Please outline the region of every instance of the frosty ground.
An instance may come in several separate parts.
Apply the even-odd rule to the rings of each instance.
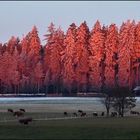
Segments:
[[[0,99],[0,129],[1,127],[0,135],[0,139],[4,138],[23,139],[27,138],[38,139],[83,139],[123,139],[140,139],[140,132],[139,134],[140,127],[140,116],[129,116],[129,114],[123,118],[115,118],[97,117],[93,117],[92,114],[96,110],[99,114],[106,109],[104,107],[100,102],[101,98],[42,98],[27,98],[22,98],[22,100],[19,98],[6,99],[2,98],[4,99]],[[11,108],[17,111],[20,107],[26,109],[25,116],[33,117],[34,121],[29,124],[30,125],[25,125],[19,124],[18,119],[13,116],[9,113],[7,111],[8,108]],[[78,111],[78,109],[81,109],[87,113],[87,117],[82,118],[80,117],[73,117],[72,113]],[[140,112],[140,107],[139,98],[137,100],[137,106],[133,109]],[[68,117],[65,117],[63,113],[64,111],[68,111]]]

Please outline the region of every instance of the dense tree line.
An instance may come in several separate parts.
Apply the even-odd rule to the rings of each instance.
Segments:
[[[46,34],[43,36],[47,43],[43,46],[41,44],[37,29],[35,26],[33,28],[28,34],[21,39],[12,36],[10,40],[4,44],[0,44],[0,93],[32,93],[36,94],[42,92],[47,94],[52,93],[61,93],[72,96],[79,92],[101,92],[111,88],[118,87],[127,87],[130,89],[139,84],[140,84],[140,22],[136,23],[128,20],[129,21],[124,22],[119,29],[114,23],[109,26],[102,26],[98,20],[90,31],[85,21],[78,28],[73,22],[69,27],[65,34],[61,28],[56,29],[53,23],[51,23]]]

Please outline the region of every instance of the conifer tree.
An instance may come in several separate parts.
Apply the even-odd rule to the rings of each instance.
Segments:
[[[56,92],[58,92],[58,89],[60,85],[61,75],[61,68],[62,70],[61,61],[61,55],[60,53],[63,49],[63,45],[64,35],[63,31],[59,28],[56,30],[55,31],[54,26],[51,22],[51,24],[48,29],[49,33],[46,35],[47,37],[46,51],[45,60],[47,62],[45,62],[47,66],[47,71],[46,75],[49,71],[49,77],[48,75],[49,80],[48,82],[54,87],[53,91]]]
[[[105,50],[106,56],[105,63],[106,65],[105,70],[105,82],[106,88],[115,88],[117,85],[118,63],[117,64],[118,54],[118,30],[115,24],[111,24],[108,29],[107,34],[106,40],[105,43]]]
[[[126,23],[123,23],[120,29],[119,37],[119,41],[118,56],[118,62],[119,66],[118,79],[119,85],[122,87],[127,87],[131,88],[132,82],[131,75],[132,77],[132,51],[130,51],[134,49],[134,45],[135,35],[134,37],[135,29],[135,25],[134,21],[132,22],[128,20]]]
[[[78,88],[78,91],[83,91],[83,92],[87,91],[88,81],[88,73],[89,69],[88,58],[89,54],[88,50],[89,40],[88,42],[89,38],[89,29],[86,23],[87,22],[83,22],[78,28],[77,30],[76,39],[77,39],[76,42],[76,49],[75,47],[76,53],[76,63],[74,65],[74,69],[76,76],[76,80]]]
[[[90,85],[92,88],[92,90],[96,91],[100,91],[100,90],[102,86],[102,80],[101,75],[103,71],[102,70],[102,66],[101,64],[104,59],[104,38],[105,40],[104,34],[102,30],[102,28],[99,21],[97,21],[94,26],[94,27],[91,32],[90,34],[89,45],[90,54],[89,57],[89,65],[90,69],[89,74],[89,79]]]
[[[76,57],[76,33],[77,29],[75,24],[73,22],[68,29],[64,40],[64,47],[65,47],[63,51],[61,53],[62,57],[61,55],[63,67],[62,72],[63,80],[63,84],[67,91],[68,92],[71,94],[73,89],[72,90],[72,86],[73,88],[76,82],[76,75],[74,69],[76,62],[77,64]]]

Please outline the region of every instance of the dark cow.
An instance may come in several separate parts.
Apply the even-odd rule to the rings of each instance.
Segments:
[[[64,116],[68,116],[68,113],[66,112],[64,112]]]
[[[14,116],[19,117],[24,115],[24,113],[20,111],[15,111],[13,115]]]
[[[98,116],[98,113],[97,112],[93,112],[93,116]]]
[[[117,112],[111,112],[111,117],[116,117],[117,116]]]
[[[77,117],[78,116],[77,113],[74,112],[73,115]]]
[[[19,110],[23,112],[25,112],[25,109],[21,108]]]
[[[83,113],[83,111],[82,110],[78,110],[78,113]]]
[[[102,111],[101,116],[104,116],[106,114],[103,112]]]
[[[26,124],[27,126],[28,123],[33,121],[34,120],[30,117],[28,118],[24,118],[19,120],[19,123],[24,124]]]
[[[81,115],[81,117],[85,117],[87,114],[84,112],[82,112]]]
[[[130,114],[139,115],[140,115],[140,113],[137,111],[130,111]]]
[[[14,112],[13,109],[7,109],[7,111],[13,113]]]

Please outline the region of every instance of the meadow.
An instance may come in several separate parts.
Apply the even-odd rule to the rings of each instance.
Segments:
[[[140,139],[140,132],[139,134],[140,126],[140,118],[134,117],[128,118],[130,117],[127,117],[123,118],[85,118],[57,120],[37,120],[32,122],[28,125],[24,125],[20,124],[16,121],[10,122],[0,122],[0,139]]]
[[[135,115],[131,117],[129,113],[126,114],[124,118],[116,117],[108,117],[100,115],[102,111],[105,111],[105,108],[101,105],[99,100],[95,100],[91,101],[91,99],[87,101],[87,99],[82,98],[76,100],[72,99],[68,101],[53,100],[45,102],[46,101],[28,101],[0,102],[0,139],[140,139],[140,116]],[[24,108],[26,111],[24,115],[26,117],[32,117],[34,120],[27,125],[21,124],[18,122],[19,118],[14,117],[12,113],[6,111],[9,107],[15,110],[19,110],[19,108]],[[73,112],[77,112],[79,108],[80,109],[87,113],[87,117],[80,117],[79,114],[77,118],[73,116]],[[98,117],[93,116],[92,114],[95,110],[99,115]],[[133,110],[139,111],[139,103],[137,103],[137,107]],[[68,116],[64,116],[64,111],[68,111]]]

